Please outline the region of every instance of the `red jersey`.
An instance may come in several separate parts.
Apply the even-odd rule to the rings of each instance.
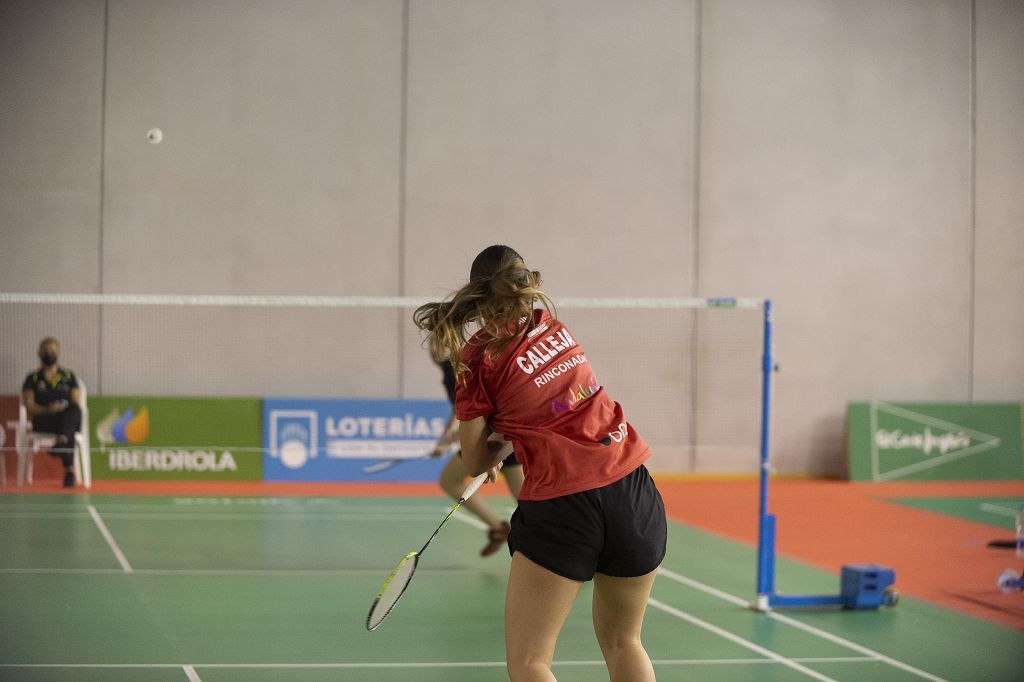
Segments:
[[[620,405],[611,399],[597,380],[582,348],[564,325],[542,309],[536,309],[530,331],[496,358],[486,359],[483,349],[486,337],[479,331],[462,350],[461,360],[470,370],[459,376],[456,389],[456,415],[459,420],[487,417],[491,427],[512,442],[517,457],[524,467],[524,481],[519,500],[543,500],[597,488],[621,479],[650,456],[649,447],[627,422]]]

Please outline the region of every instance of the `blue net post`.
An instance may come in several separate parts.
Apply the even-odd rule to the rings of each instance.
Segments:
[[[758,525],[757,598],[756,608],[766,611],[769,606],[769,599],[774,593],[775,534],[775,518],[768,513],[767,499],[768,495],[768,481],[770,473],[770,426],[771,380],[774,364],[772,353],[772,304],[770,299],[766,299],[763,304],[764,317],[763,326],[762,386],[760,455],[759,502]]]

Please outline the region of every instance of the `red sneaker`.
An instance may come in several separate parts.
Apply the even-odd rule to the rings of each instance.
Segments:
[[[499,527],[490,529],[487,534],[488,540],[488,544],[481,550],[480,555],[484,557],[488,556],[496,552],[499,548],[505,544],[509,535],[511,529],[509,523],[503,521]]]

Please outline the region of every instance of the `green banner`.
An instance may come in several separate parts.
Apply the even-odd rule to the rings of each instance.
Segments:
[[[922,480],[962,481],[967,480],[1016,480],[1024,478],[1024,459],[1022,439],[1024,416],[1021,403],[900,403],[873,401],[868,403],[851,403],[848,408],[849,444],[849,476],[851,480],[867,481]]]
[[[133,396],[90,396],[88,402],[91,432],[93,477],[97,479],[188,480],[262,480],[262,401],[258,399],[216,398],[180,398]]]

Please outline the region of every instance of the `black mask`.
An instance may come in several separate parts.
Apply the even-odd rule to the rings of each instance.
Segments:
[[[43,365],[47,366],[51,366],[57,363],[57,355],[47,353],[40,356]]]

